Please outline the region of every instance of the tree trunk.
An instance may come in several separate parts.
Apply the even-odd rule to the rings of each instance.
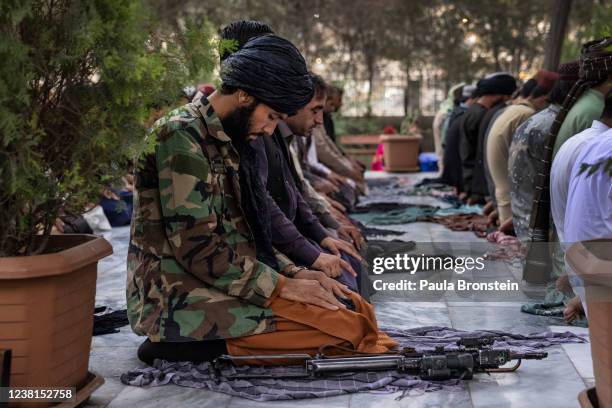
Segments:
[[[501,66],[499,56],[499,47],[496,42],[494,42],[492,47],[494,56],[495,66],[495,70],[496,72],[500,72],[501,70]]]
[[[406,78],[404,91],[403,106],[404,116],[408,115],[409,102],[410,82],[410,76],[409,72],[410,68],[410,63],[408,59],[406,59],[403,65],[405,72]]]
[[[368,58],[367,66],[368,80],[369,87],[368,88],[366,107],[366,116],[371,118],[372,114],[372,98],[374,81],[375,69],[375,63],[373,58]]]
[[[544,68],[550,70],[556,70],[558,67],[563,43],[568,20],[569,13],[571,8],[572,0],[554,0],[551,16],[551,25],[549,33],[544,63]]]

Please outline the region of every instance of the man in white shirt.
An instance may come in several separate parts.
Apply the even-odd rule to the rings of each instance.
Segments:
[[[555,157],[552,164],[551,171],[550,187],[551,197],[551,210],[558,237],[561,243],[565,243],[564,226],[564,222],[566,210],[566,204],[571,173],[577,158],[580,154],[583,148],[589,141],[607,131],[612,125],[612,118],[608,118],[602,117],[601,120],[594,120],[591,127],[570,138],[562,146]]]
[[[555,185],[551,177],[551,198],[553,215],[557,206],[557,215],[560,219],[555,218],[555,224],[558,231],[561,224],[560,239],[565,249],[575,242],[595,239],[612,237],[612,178],[609,171],[605,171],[605,164],[612,156],[612,124],[612,91],[606,95],[606,102],[600,123],[593,126],[601,130],[607,125],[607,130],[596,134],[585,141],[584,131],[568,140],[559,151],[553,163],[553,175],[556,162],[562,152],[569,160],[573,159],[568,184]],[[573,289],[577,296],[569,302],[564,313],[567,320],[572,320],[586,310],[585,305],[584,287],[582,282],[566,261],[566,269]],[[582,165],[593,165],[598,163],[603,163],[598,170],[589,175],[589,171],[582,171]],[[556,200],[563,199],[561,187],[567,187],[567,199],[562,210],[558,208],[559,204]],[[576,143],[574,139],[583,138],[583,143]],[[566,171],[565,167],[558,167],[559,172]],[[563,172],[555,176],[563,176]]]
[[[564,221],[565,242],[570,243],[595,239],[612,237],[612,178],[609,170],[604,169],[605,163],[612,158],[612,129],[610,129],[584,146],[573,167],[569,185],[567,205],[569,212]],[[581,168],[583,164],[593,165],[599,163],[604,163],[590,175],[588,170],[581,173]]]

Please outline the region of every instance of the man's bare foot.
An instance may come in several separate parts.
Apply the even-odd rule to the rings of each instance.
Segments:
[[[568,323],[570,323],[584,316],[584,310],[581,302],[579,297],[576,296],[570,300],[566,306],[563,313],[565,321]]]
[[[488,216],[490,214],[495,210],[495,205],[493,201],[491,200],[490,202],[489,200],[483,208],[483,214]]]
[[[495,226],[497,225],[498,217],[498,212],[495,208],[488,216],[488,226]]]
[[[499,231],[503,232],[508,235],[515,235],[512,219],[513,218],[508,219],[499,225]]]

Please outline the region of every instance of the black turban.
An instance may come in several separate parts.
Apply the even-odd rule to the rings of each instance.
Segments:
[[[245,43],[252,38],[255,37],[268,34],[275,34],[271,27],[264,23],[258,21],[246,20],[239,20],[231,23],[221,30],[220,37],[223,40],[236,42],[233,45],[232,49],[224,48],[220,47],[219,52],[221,61],[225,60],[230,54],[243,47]],[[220,43],[222,45],[227,48],[227,45]]]
[[[588,81],[592,81],[598,83],[607,79],[612,73],[612,37],[606,37],[601,39],[588,42],[582,46],[580,60],[580,78]]]
[[[222,64],[220,76],[224,85],[241,89],[276,111],[290,116],[294,114],[311,100],[314,94],[314,87],[308,72],[306,64],[301,54],[292,43],[280,37],[273,35],[265,35],[250,39],[243,47],[226,58]]]
[[[504,73],[499,73],[488,76],[478,81],[477,86],[477,91],[478,95],[511,95],[516,91],[517,87],[515,78],[508,74]]]

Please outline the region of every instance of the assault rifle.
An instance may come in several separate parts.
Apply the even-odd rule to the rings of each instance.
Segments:
[[[383,371],[390,370],[417,375],[423,380],[473,379],[473,373],[512,372],[518,369],[523,359],[533,359],[540,360],[546,358],[548,354],[544,352],[515,353],[507,349],[492,349],[493,338],[464,338],[457,342],[458,349],[444,351],[444,347],[436,347],[434,351],[420,353],[411,348],[405,348],[399,353],[351,355],[329,357],[321,353],[313,357],[307,354],[300,354],[237,356],[222,355],[213,362],[214,369],[219,373],[238,362],[247,363],[257,360],[271,361],[277,360],[302,362],[302,370],[283,373],[240,372],[235,370],[228,374],[222,374],[225,378],[232,379],[261,378],[318,378],[333,374],[363,371]],[[516,362],[510,367],[501,367],[512,361]]]

